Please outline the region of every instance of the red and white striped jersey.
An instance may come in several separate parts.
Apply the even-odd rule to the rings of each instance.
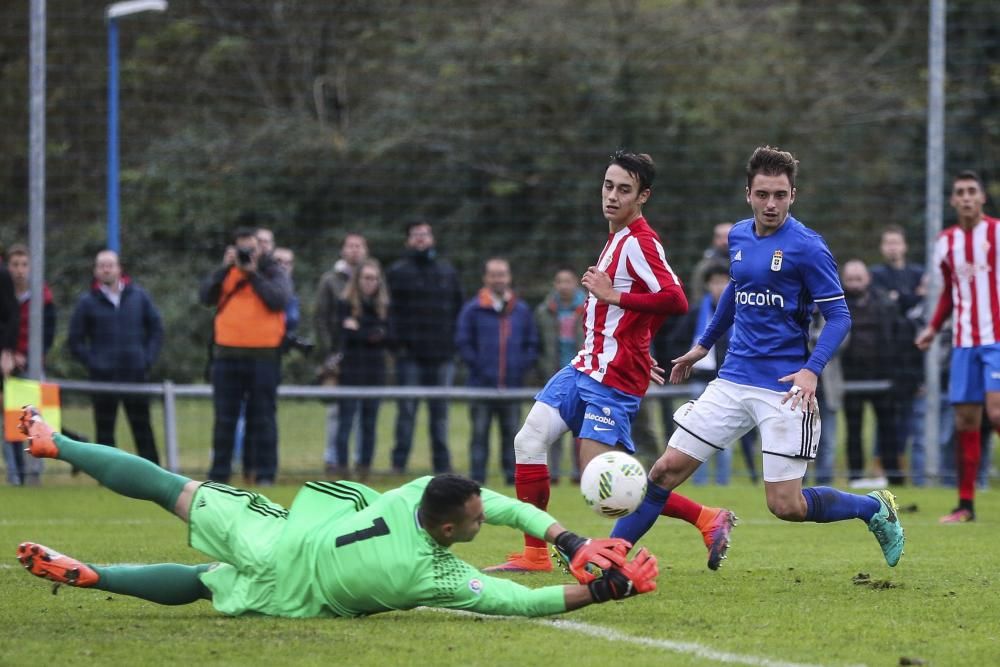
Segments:
[[[686,313],[687,303],[680,280],[668,264],[658,236],[643,217],[639,217],[628,226],[614,234],[610,234],[596,266],[610,275],[615,291],[622,293],[622,303],[618,306],[600,302],[591,294],[585,303],[584,330],[584,347],[571,362],[575,368],[605,385],[633,395],[643,396],[648,389],[651,369],[650,346],[652,337],[668,315]],[[658,295],[657,298],[643,298],[643,295]]]
[[[1000,263],[1000,245],[997,238],[1000,220],[985,216],[968,232],[956,224],[941,232],[935,245],[935,264],[940,271],[946,293],[942,295],[946,302],[950,296],[953,312],[953,346],[958,347],[972,347],[1000,343],[1000,275],[997,268]]]

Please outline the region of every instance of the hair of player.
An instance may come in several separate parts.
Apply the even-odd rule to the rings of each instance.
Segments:
[[[420,514],[429,524],[440,525],[461,518],[465,504],[470,498],[481,494],[481,488],[478,483],[466,477],[450,473],[436,475],[426,486],[420,504]]]
[[[706,286],[710,282],[711,278],[717,275],[723,275],[728,279],[730,275],[730,271],[726,264],[719,262],[711,262],[706,265],[703,276],[703,282]]]
[[[983,181],[977,172],[966,169],[959,172],[954,177],[952,182],[953,184],[959,181],[966,180],[972,180],[977,183],[981,191],[985,192],[985,187]]]
[[[651,189],[655,178],[656,170],[655,164],[651,156],[645,153],[635,153],[620,149],[613,153],[609,166],[616,165],[622,168],[637,180],[639,184],[638,193]]]
[[[234,242],[251,237],[256,238],[257,227],[241,226],[234,229],[233,236]]]
[[[798,161],[791,153],[778,148],[765,145],[755,149],[748,161],[746,169],[747,177],[747,187],[750,188],[755,175],[762,174],[768,176],[777,176],[784,174],[788,177],[791,187],[794,189],[798,166]]]
[[[14,243],[6,250],[6,257],[7,261],[16,256],[30,257],[29,249],[24,243]]]
[[[887,234],[894,234],[898,235],[903,238],[904,242],[906,239],[906,234],[904,229],[901,225],[895,224],[890,224],[883,227],[880,238],[884,238]]]

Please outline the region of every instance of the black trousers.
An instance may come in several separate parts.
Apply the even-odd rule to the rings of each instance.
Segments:
[[[246,402],[246,424],[244,440],[244,462],[251,467],[243,472],[258,483],[274,482],[278,466],[276,410],[276,393],[280,378],[280,358],[276,349],[274,356],[216,357],[212,363],[213,402],[215,415],[213,434],[213,449],[212,464],[208,474],[209,480],[227,483],[230,479],[236,426],[242,403]]]
[[[903,475],[899,463],[899,433],[897,429],[896,403],[888,392],[864,395],[846,394],[844,398],[844,409],[847,432],[848,475],[851,480],[864,476],[864,446],[862,439],[863,408],[866,401],[871,403],[875,417],[875,429],[881,463],[889,482],[895,484],[902,483]]]
[[[148,396],[109,394],[92,394],[96,436],[96,443],[116,447],[115,428],[119,403],[123,406],[133,434],[138,455],[159,465],[159,458],[150,421],[150,400]]]

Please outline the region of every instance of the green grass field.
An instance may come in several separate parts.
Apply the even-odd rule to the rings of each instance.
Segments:
[[[685,523],[661,520],[644,542],[660,559],[659,591],[637,599],[592,607],[549,620],[493,619],[423,610],[350,620],[295,620],[222,617],[206,602],[171,608],[93,590],[58,589],[23,572],[12,556],[18,542],[31,539],[94,563],[204,562],[205,557],[187,547],[184,524],[154,505],[118,497],[84,477],[70,478],[61,462],[51,462],[41,488],[0,487],[0,574],[0,665],[77,664],[83,665],[256,664],[443,665],[593,665],[610,663],[688,665],[897,665],[905,657],[936,665],[1000,665],[1000,601],[996,551],[1000,496],[993,490],[979,495],[977,524],[939,527],[937,517],[954,505],[953,489],[899,489],[900,504],[917,506],[902,517],[908,535],[906,553],[897,568],[887,568],[875,541],[860,521],[824,525],[783,523],[768,515],[761,490],[740,478],[733,486],[681,489],[704,503],[729,506],[742,517],[728,561],[718,573],[707,570],[700,535]],[[322,435],[322,413],[314,406],[282,406],[283,460],[290,470],[316,470],[321,455]],[[583,534],[605,535],[612,524],[587,511],[575,488],[565,483],[554,488],[550,511],[566,525]],[[456,546],[456,552],[476,566],[494,564],[521,542],[509,529],[486,527],[475,543]],[[182,432],[184,466],[200,474],[207,465],[207,420],[198,405],[185,405]],[[297,479],[267,491],[278,502],[289,503],[299,486]],[[569,582],[568,577],[559,573],[520,577],[531,586]],[[66,423],[90,425],[86,409],[69,407]],[[455,440],[456,466],[464,470],[464,440]],[[425,467],[427,445],[418,445],[414,467]],[[382,443],[389,442],[392,420],[384,418]],[[452,424],[457,430],[465,420],[463,412]]]

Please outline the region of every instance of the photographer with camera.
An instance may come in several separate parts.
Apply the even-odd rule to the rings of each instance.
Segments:
[[[269,486],[274,483],[277,467],[276,393],[280,378],[280,354],[286,331],[285,309],[291,296],[291,284],[287,273],[270,255],[262,254],[253,228],[240,228],[235,233],[234,245],[227,248],[221,266],[202,283],[199,298],[204,305],[215,306],[213,356],[211,371],[215,417],[213,433],[213,460],[208,476],[211,480],[228,483],[231,473],[235,429],[242,401],[246,402],[246,460],[250,462],[256,486]]]

